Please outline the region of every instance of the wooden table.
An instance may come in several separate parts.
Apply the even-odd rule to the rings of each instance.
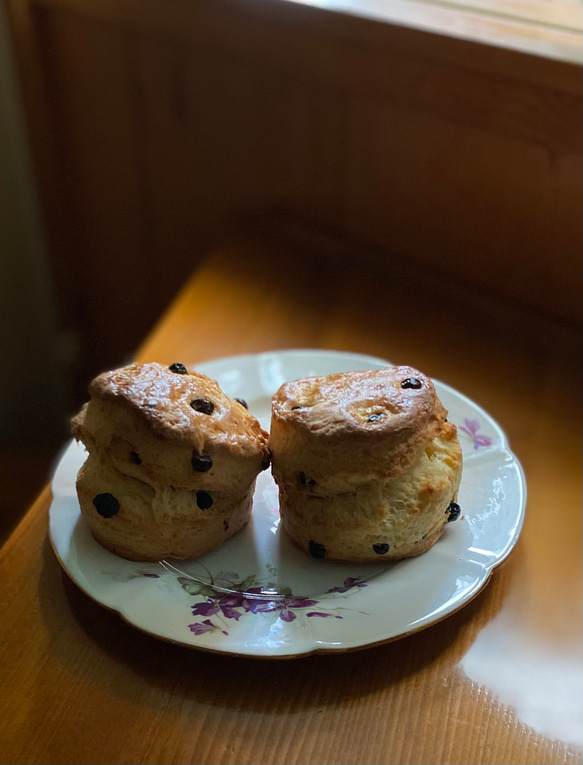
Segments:
[[[483,406],[502,425],[526,472],[529,495],[525,528],[513,553],[474,601],[449,618],[406,639],[352,653],[270,661],[204,653],[159,641],[138,631],[82,594],[60,569],[46,534],[50,489],[44,490],[0,553],[2,633],[0,715],[0,761],[16,763],[582,763],[581,692],[581,380],[578,330],[494,301],[439,277],[395,262],[383,263],[350,246],[288,230],[237,235],[212,251],[137,353],[138,360],[193,363],[230,354],[288,348],[326,348],[368,353],[415,366],[458,389]]]

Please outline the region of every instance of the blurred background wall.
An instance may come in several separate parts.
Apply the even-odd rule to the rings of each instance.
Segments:
[[[68,436],[68,418],[84,400],[92,376],[127,361],[209,247],[248,217],[286,215],[356,243],[364,262],[368,248],[418,269],[435,269],[474,290],[494,294],[571,326],[581,326],[582,156],[581,36],[577,5],[538,1],[512,6],[503,14],[417,0],[376,7],[405,9],[411,18],[393,20],[364,13],[336,13],[328,7],[275,0],[167,0],[0,0],[0,144],[1,409],[3,471],[19,479],[10,481],[17,500],[3,514],[8,526],[30,499],[29,487],[48,475],[47,459]],[[17,444],[26,456],[16,466]],[[509,16],[527,8],[530,17]]]
[[[55,293],[43,229],[36,179],[31,160],[30,148],[6,7],[0,4],[0,360],[0,458],[1,484],[0,536],[12,526],[19,510],[32,500],[49,473],[49,467],[66,434],[66,413],[71,404],[71,393],[66,370],[65,350],[57,316]]]

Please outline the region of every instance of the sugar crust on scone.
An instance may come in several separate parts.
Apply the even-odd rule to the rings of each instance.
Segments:
[[[303,379],[284,384],[273,397],[270,440],[273,474],[279,489],[281,519],[284,527],[296,544],[316,557],[360,561],[410,557],[429,549],[442,534],[458,495],[462,468],[462,455],[455,425],[447,421],[447,413],[428,377],[412,367],[401,366]]]
[[[158,560],[165,557],[196,558],[213,548],[243,527],[249,517],[255,480],[259,472],[269,465],[268,435],[242,404],[226,395],[215,381],[201,374],[171,371],[171,367],[150,363],[133,365],[101,374],[89,385],[90,400],[72,421],[73,436],[85,444],[90,456],[78,476],[77,489],[82,512],[97,539],[109,549],[125,557],[141,560]],[[96,496],[112,495],[120,505],[114,517],[104,517],[96,507]]]

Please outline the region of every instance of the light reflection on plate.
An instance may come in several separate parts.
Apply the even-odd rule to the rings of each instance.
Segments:
[[[464,516],[452,525],[434,547],[419,557],[392,563],[350,564],[313,560],[291,543],[279,525],[276,487],[269,471],[258,476],[252,520],[244,530],[198,561],[169,561],[159,564],[130,562],[111,554],[94,541],[80,514],[75,492],[76,473],[86,457],[83,447],[71,442],[59,462],[53,480],[53,500],[50,510],[50,537],[60,563],[75,583],[96,602],[119,613],[129,624],[162,639],[214,652],[261,657],[292,657],[317,652],[343,652],[389,641],[426,627],[459,609],[485,585],[494,567],[508,555],[518,538],[524,518],[526,491],[523,473],[499,426],[480,407],[452,389],[435,381],[437,391],[460,431],[465,464],[459,500]],[[196,365],[196,370],[216,379],[228,395],[244,398],[265,429],[269,429],[271,396],[283,382],[311,375],[383,367],[389,362],[369,356],[320,350],[297,350],[227,358]]]

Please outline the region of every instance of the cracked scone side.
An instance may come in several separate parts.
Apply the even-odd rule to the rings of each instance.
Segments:
[[[164,558],[196,558],[213,549],[242,528],[249,520],[256,477],[269,463],[268,435],[243,405],[225,395],[216,382],[203,375],[187,372],[182,365],[166,366],[151,363],[133,365],[101,374],[89,385],[90,400],[72,421],[72,434],[87,447],[89,457],[77,476],[77,489],[81,511],[97,540],[112,552],[134,560],[160,560]]]
[[[411,557],[429,549],[442,534],[448,521],[459,514],[457,500],[462,470],[462,455],[455,425],[447,421],[447,412],[438,398],[431,380],[416,369],[403,366],[309,378],[284,384],[273,397],[270,440],[273,474],[279,489],[282,524],[294,543],[313,556],[339,560],[362,561]]]

